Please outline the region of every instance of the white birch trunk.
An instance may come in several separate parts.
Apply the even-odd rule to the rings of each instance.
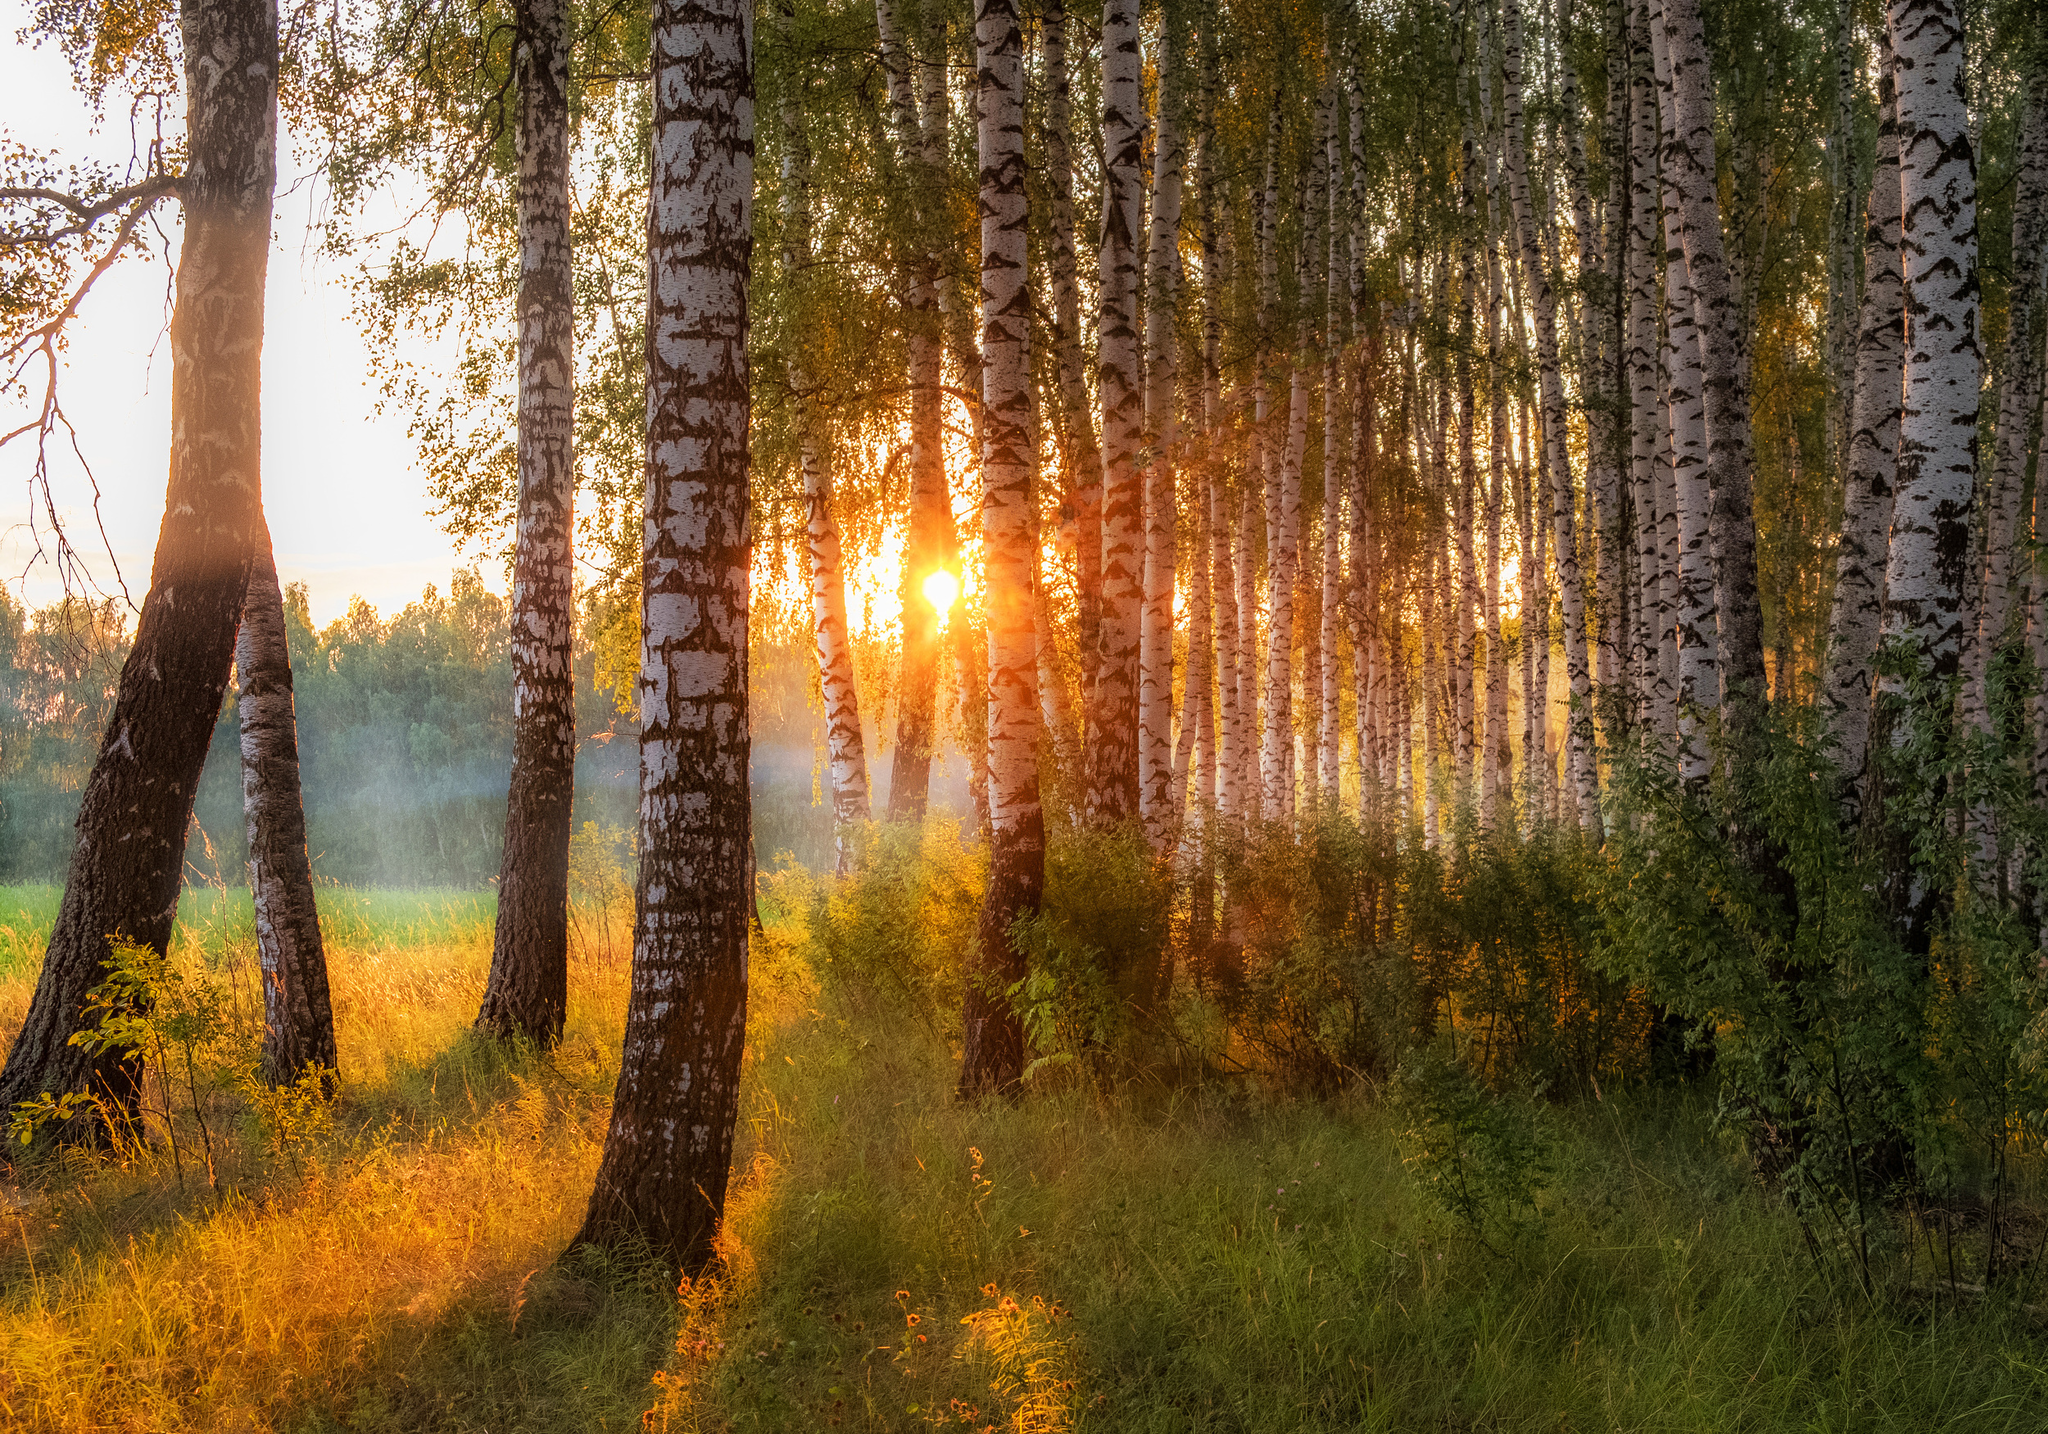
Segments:
[[[1035,583],[1037,538],[1030,415],[1028,225],[1023,136],[1024,72],[1021,33],[1014,0],[976,0],[981,267],[980,292],[983,435],[981,506],[987,636],[986,696],[990,871],[979,927],[973,978],[966,983],[960,1094],[967,1097],[1012,1089],[1021,1081],[1025,1051],[1022,1026],[1006,991],[1025,975],[1025,954],[1011,943],[1010,926],[1036,912],[1043,892],[1045,847],[1038,778],[1039,713]]]
[[[1144,599],[1140,639],[1139,686],[1139,808],[1155,851],[1165,850],[1183,802],[1175,783],[1172,726],[1175,585],[1177,568],[1176,453],[1179,437],[1175,411],[1177,339],[1175,331],[1177,266],[1184,152],[1176,115],[1175,60],[1162,33],[1155,60],[1160,75],[1152,183],[1153,203],[1148,241],[1145,328],[1144,532],[1145,536]]]
[[[730,1170],[746,1024],[752,861],[748,702],[748,624],[751,562],[748,332],[754,150],[752,7],[743,0],[656,0],[653,19],[647,431],[640,696],[640,837],[633,967],[619,1076],[603,1151],[578,1245],[654,1250],[677,1272],[699,1272],[711,1260]]]
[[[1597,834],[1600,820],[1590,712],[1591,688],[1586,635],[1586,600],[1578,554],[1571,474],[1566,443],[1565,403],[1557,338],[1556,302],[1542,259],[1528,177],[1521,86],[1522,46],[1520,0],[1503,0],[1504,56],[1504,98],[1510,198],[1520,236],[1524,273],[1529,289],[1536,330],[1544,481],[1551,512],[1572,709],[1567,717],[1565,790],[1573,807],[1573,820]]]
[[[1902,219],[1895,75],[1891,62],[1889,26],[1878,27],[1879,125],[1875,166],[1867,210],[1864,246],[1864,286],[1859,318],[1847,472],[1822,697],[1823,712],[1836,740],[1836,761],[1850,784],[1851,820],[1860,806],[1872,712],[1874,659],[1881,622],[1903,386],[1905,315],[1900,249]]]
[[[786,359],[796,397],[799,458],[804,490],[813,625],[825,712],[828,782],[834,825],[835,871],[844,876],[852,867],[854,830],[872,816],[857,684],[849,636],[840,535],[833,515],[831,453],[821,434],[811,378],[800,347]],[[782,166],[784,283],[792,293],[800,295],[812,257],[811,156],[799,86],[786,82],[779,105],[784,147]],[[784,46],[793,45],[794,5],[788,0],[779,0],[776,17]]]
[[[1631,100],[1627,250],[1628,300],[1627,374],[1630,400],[1630,475],[1636,527],[1637,597],[1633,639],[1638,721],[1648,737],[1665,738],[1676,736],[1676,695],[1666,680],[1662,643],[1665,626],[1662,510],[1657,472],[1659,440],[1665,426],[1659,371],[1655,285],[1661,218],[1655,162],[1657,136],[1654,77],[1648,30],[1647,0],[1636,0],[1628,27]]]
[[[1970,618],[1966,585],[1981,370],[1978,322],[1975,161],[1968,142],[1963,31],[1957,0],[1892,0],[1890,18],[1897,81],[1903,226],[1901,248],[1908,320],[1897,483],[1893,508],[1881,642],[1901,644],[1939,680],[1955,676]],[[1884,691],[1904,695],[1898,679],[1886,678]]]
[[[1086,747],[1088,816],[1093,823],[1110,827],[1138,815],[1138,686],[1143,596],[1143,494],[1139,460],[1144,418],[1137,319],[1138,237],[1141,231],[1143,109],[1137,0],[1106,0],[1102,27],[1103,149],[1106,160],[1103,224],[1098,260],[1099,294],[1098,342],[1103,455],[1102,586],[1099,658]]]
[[[1766,696],[1755,552],[1749,395],[1741,372],[1739,302],[1725,258],[1719,211],[1714,142],[1714,93],[1698,0],[1665,0],[1664,19],[1675,127],[1664,157],[1669,182],[1676,188],[1683,251],[1697,306],[1707,427],[1711,504],[1707,534],[1714,567],[1718,640],[1716,653],[1725,728],[1732,746],[1741,749],[1761,724]],[[1738,761],[1738,780],[1754,776]]]

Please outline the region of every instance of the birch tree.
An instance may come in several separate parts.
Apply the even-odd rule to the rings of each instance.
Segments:
[[[632,979],[619,1080],[591,1202],[574,1244],[614,1248],[639,1240],[678,1272],[697,1272],[710,1260],[727,1187],[747,1005],[747,948],[751,893],[747,627],[750,595],[748,337],[754,138],[751,4],[746,0],[657,0],[653,23],[653,109],[647,343],[648,414],[640,683],[641,821]]]
[[[1756,569],[1749,397],[1740,364],[1739,300],[1725,256],[1717,191],[1713,87],[1699,0],[1663,0],[1674,128],[1663,155],[1677,199],[1681,242],[1694,297],[1701,346],[1711,500],[1707,535],[1714,565],[1717,627],[1716,661],[1725,723],[1732,749],[1740,753],[1758,729],[1767,697]],[[1751,776],[1740,756],[1734,762],[1738,778]]]
[[[567,15],[563,0],[520,0],[515,10],[519,229],[518,486],[512,613],[514,740],[491,967],[476,1025],[483,1032],[551,1047],[561,1036],[567,1001],[568,870],[577,732],[573,684],[574,305],[571,258]]]
[[[273,1087],[293,1084],[317,1069],[325,1072],[325,1086],[331,1091],[338,1058],[324,948],[306,841],[291,663],[284,606],[266,523],[260,521],[235,651],[243,806],[249,846],[249,879],[265,1003],[261,1074]]]
[[[276,172],[277,10],[270,0],[194,0],[180,11],[187,123],[185,172],[176,186],[184,218],[170,331],[172,432],[165,514],[133,645],[123,665],[110,718],[79,806],[76,842],[33,998],[0,1077],[0,1106],[8,1109],[44,1093],[89,1093],[132,1113],[140,1100],[141,1061],[117,1046],[96,1055],[69,1041],[87,1021],[86,993],[103,978],[112,936],[166,953],[174,926],[195,792],[229,678],[261,511],[261,370],[265,290]]]
[[[1139,666],[1139,771],[1141,816],[1156,850],[1165,848],[1179,804],[1173,795],[1172,714],[1177,517],[1176,459],[1179,437],[1176,409],[1176,296],[1184,150],[1177,114],[1178,86],[1169,28],[1163,28],[1155,60],[1160,78],[1153,141],[1152,209],[1147,245],[1144,335],[1144,432],[1143,447],[1144,573]]]
[[[834,831],[835,868],[841,876],[851,869],[854,829],[871,818],[868,772],[857,682],[852,659],[839,528],[833,510],[832,456],[811,389],[814,379],[800,351],[786,358],[795,395],[798,455],[803,481],[812,620],[826,722],[826,758]],[[782,139],[783,241],[781,259],[786,286],[799,294],[812,263],[812,159],[804,113],[802,80],[805,70],[795,49],[793,0],[777,0],[776,14],[787,65],[779,105]]]
[[[926,579],[946,563],[953,523],[944,458],[942,391],[944,344],[941,284],[944,250],[928,248],[912,254],[904,301],[910,407],[910,500],[900,593],[901,645],[896,732],[892,755],[888,815],[891,820],[921,820],[925,813],[936,740],[936,702],[941,615],[923,589]],[[898,0],[875,0],[895,170],[907,183],[912,221],[918,231],[912,251],[929,242],[940,226],[944,179],[943,130],[936,146],[927,143],[927,127],[920,117],[910,51],[898,17]],[[926,70],[941,79],[939,100],[943,99],[943,66]]]
[[[1102,27],[1103,147],[1106,182],[1099,260],[1099,384],[1103,456],[1102,571],[1099,655],[1085,751],[1088,815],[1097,824],[1112,825],[1138,814],[1138,671],[1143,587],[1143,478],[1138,466],[1144,419],[1137,320],[1137,237],[1141,231],[1141,173],[1143,120],[1137,4],[1132,0],[1106,0]]]
[[[1904,362],[1905,314],[1900,254],[1901,211],[1898,119],[1889,25],[1880,25],[1877,32],[1879,121],[1875,167],[1866,210],[1863,295],[1859,313],[1848,456],[1822,703],[1836,742],[1837,762],[1857,793],[1861,790],[1871,719],[1873,662],[1881,620],[1897,455]]]
[[[1579,823],[1597,832],[1599,820],[1597,778],[1590,723],[1591,687],[1585,625],[1586,600],[1579,561],[1566,433],[1565,404],[1556,329],[1556,301],[1544,264],[1531,194],[1523,120],[1522,73],[1522,26],[1519,0],[1503,0],[1503,89],[1510,200],[1521,241],[1524,274],[1534,315],[1541,400],[1543,470],[1554,530],[1556,572],[1562,603],[1566,658],[1572,707],[1567,730],[1567,784]]]
[[[980,177],[984,592],[987,606],[990,872],[980,920],[975,968],[966,988],[960,1094],[973,1096],[1011,1089],[1022,1079],[1024,1035],[1007,990],[1025,976],[1025,958],[1009,938],[1013,922],[1036,913],[1044,886],[1045,834],[1038,787],[1037,659],[1033,612],[1036,531],[1030,457],[1028,223],[1023,138],[1024,83],[1021,33],[1014,0],[976,0]]]
[[[1664,0],[1648,0],[1654,72],[1659,95],[1659,139],[1664,291],[1666,401],[1678,548],[1674,636],[1678,649],[1676,700],[1679,771],[1683,779],[1696,788],[1707,781],[1712,766],[1707,736],[1709,715],[1720,705],[1718,614],[1710,531],[1712,486],[1698,302],[1683,246],[1684,220],[1676,181],[1678,132]]]

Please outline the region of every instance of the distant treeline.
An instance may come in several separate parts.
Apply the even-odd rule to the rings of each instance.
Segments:
[[[434,588],[387,620],[360,598],[322,631],[313,629],[304,585],[290,586],[286,596],[310,851],[316,877],[352,885],[485,885],[498,873],[511,751],[509,604],[472,572],[456,572],[445,594]],[[71,598],[31,612],[0,588],[0,882],[61,881],[70,856],[75,818],[131,636],[125,602]],[[636,818],[637,746],[633,721],[598,680],[595,650],[580,642],[576,658],[579,739],[575,822],[610,830],[621,856]],[[214,734],[187,852],[194,877],[243,881],[246,846],[240,791],[238,716],[231,692]],[[756,836],[764,861],[786,849],[810,864],[822,860],[828,834],[813,802],[807,752],[790,761],[779,743],[756,753]]]

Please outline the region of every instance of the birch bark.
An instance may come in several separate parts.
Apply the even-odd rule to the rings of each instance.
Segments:
[[[1144,415],[1136,309],[1143,117],[1137,0],[1106,0],[1102,27],[1103,145],[1106,187],[1099,259],[1099,391],[1102,410],[1103,479],[1100,650],[1085,753],[1088,817],[1096,825],[1111,826],[1138,815],[1138,691],[1141,608],[1143,603],[1142,478],[1138,465]]]
[[[1176,465],[1179,434],[1175,411],[1177,370],[1176,285],[1184,151],[1177,114],[1178,78],[1166,28],[1162,30],[1155,61],[1159,77],[1152,183],[1153,200],[1147,247],[1143,440],[1144,590],[1139,659],[1139,753],[1140,813],[1155,851],[1164,851],[1182,803],[1174,788],[1172,717],[1177,525]]]
[[[1065,0],[1046,0],[1041,29],[1047,101],[1043,173],[1049,199],[1051,243],[1048,254],[1063,452],[1067,467],[1065,490],[1076,550],[1077,630],[1084,709],[1093,704],[1100,646],[1102,458],[1091,408],[1081,336],[1080,299],[1074,227],[1071,105]]]
[[[841,876],[851,871],[854,829],[871,818],[867,764],[848,625],[840,535],[833,511],[831,454],[811,390],[813,380],[800,350],[786,357],[792,387],[796,389],[796,426],[805,505],[813,629],[826,722],[826,757],[833,818],[835,869]],[[793,0],[777,0],[776,18],[790,66],[779,104],[782,132],[783,243],[781,259],[787,291],[800,296],[812,261],[811,156],[799,77],[805,72],[795,49]]]
[[[976,0],[981,258],[984,594],[987,607],[987,707],[991,869],[980,920],[973,976],[966,985],[960,1095],[970,1097],[1011,1090],[1022,1080],[1025,1052],[1023,1030],[1007,991],[1026,976],[1025,956],[1009,937],[1013,922],[1036,913],[1044,891],[1044,824],[1038,785],[1038,708],[1034,586],[1036,531],[1031,484],[1028,227],[1023,138],[1023,63],[1021,33],[1014,0]]]
[[[1889,14],[1896,68],[1903,222],[1901,249],[1906,298],[1907,335],[1897,479],[1892,518],[1881,643],[1903,645],[1906,657],[1927,664],[1936,679],[1955,677],[1970,616],[1966,588],[1980,383],[1975,166],[1967,129],[1963,27],[1957,0],[1892,0]],[[1881,684],[1887,692],[1904,693],[1896,678]]]
[[[1600,820],[1590,714],[1591,688],[1586,635],[1586,601],[1576,539],[1571,472],[1566,444],[1565,404],[1557,340],[1556,300],[1544,267],[1531,197],[1523,122],[1521,14],[1519,0],[1503,0],[1503,89],[1510,198],[1520,236],[1524,275],[1529,289],[1536,330],[1543,465],[1554,532],[1556,572],[1561,601],[1571,706],[1566,734],[1567,788],[1578,824],[1597,834]]]
[[[1677,525],[1677,600],[1673,623],[1678,655],[1676,692],[1679,772],[1695,788],[1707,781],[1713,760],[1708,744],[1709,714],[1719,708],[1718,624],[1712,551],[1709,539],[1712,484],[1698,301],[1685,259],[1679,190],[1673,178],[1678,131],[1663,0],[1649,0],[1654,71],[1660,98],[1660,178],[1666,338],[1667,404]]]
[[[287,622],[267,527],[261,520],[236,649],[243,805],[249,845],[249,873],[264,998],[263,1077],[272,1087],[293,1084],[318,1067],[327,1073],[324,1084],[331,1095],[337,1056],[327,970],[306,841]]]
[[[574,317],[570,241],[568,40],[562,0],[520,0],[517,10],[519,296],[518,507],[512,598],[513,750],[491,967],[476,1026],[501,1038],[519,1036],[547,1049],[560,1039],[567,998],[567,889],[576,739],[573,669]]]
[[[1749,395],[1740,370],[1739,304],[1724,253],[1717,190],[1712,79],[1698,0],[1665,0],[1665,21],[1675,127],[1664,157],[1678,201],[1682,246],[1694,294],[1700,331],[1711,500],[1707,538],[1713,559],[1718,636],[1716,653],[1725,728],[1731,749],[1742,752],[1761,724],[1766,696],[1755,549]]]
[[[1872,673],[1883,609],[1884,581],[1895,480],[1904,364],[1905,316],[1900,247],[1902,221],[1896,89],[1888,25],[1877,29],[1879,122],[1875,167],[1868,201],[1864,245],[1864,287],[1859,316],[1847,470],[1822,701],[1836,744],[1836,760],[1849,783],[1850,821],[1859,814],[1872,711]]]
[[[1657,460],[1659,435],[1665,429],[1655,307],[1656,254],[1661,223],[1655,156],[1657,137],[1655,85],[1649,35],[1648,0],[1632,4],[1627,34],[1630,77],[1630,123],[1627,251],[1628,335],[1626,362],[1629,398],[1629,445],[1631,497],[1634,505],[1638,594],[1633,639],[1638,721],[1647,736],[1668,739],[1676,734],[1676,695],[1666,680],[1661,641],[1666,625],[1663,594],[1664,564]]]
[[[748,290],[751,259],[754,131],[751,3],[747,0],[657,0],[653,13],[652,160],[649,238],[648,435],[643,564],[641,711],[641,822],[633,968],[619,1081],[591,1201],[575,1244],[614,1248],[642,1242],[678,1273],[700,1271],[711,1259],[728,1180],[746,1016],[748,923],[752,909],[748,718],[749,504]]]
[[[133,645],[122,667],[111,715],[81,801],[65,888],[30,1006],[0,1074],[0,1108],[9,1109],[42,1093],[90,1092],[132,1112],[140,1098],[141,1065],[115,1050],[94,1056],[68,1040],[86,1024],[86,992],[102,980],[112,935],[164,953],[172,936],[194,795],[228,682],[260,515],[260,401],[264,298],[276,169],[277,11],[271,0],[191,0],[180,12],[188,127],[186,172],[179,189],[184,223],[170,332],[172,428],[166,508]]]

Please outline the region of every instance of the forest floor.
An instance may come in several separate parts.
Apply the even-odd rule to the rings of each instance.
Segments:
[[[489,955],[491,903],[471,893],[327,891],[323,894],[344,1086],[333,1108],[259,1107],[215,1054],[192,1077],[207,1124],[182,1111],[175,1158],[159,1124],[146,1146],[22,1167],[0,1193],[0,1426],[29,1430],[976,1430],[2027,1431],[2048,1428],[2048,1335],[2015,1294],[1989,1302],[1862,1296],[1835,1262],[1814,1263],[1797,1224],[1765,1197],[1710,1126],[1710,1095],[1613,1092],[1586,1107],[1552,1109],[1535,1212],[1474,1234],[1441,1214],[1401,1158],[1397,1115],[1365,1091],[1330,1103],[1283,1102],[1232,1081],[1067,1088],[1012,1106],[957,1107],[944,1035],[825,995],[785,933],[757,943],[748,1063],[721,1273],[676,1295],[645,1269],[555,1263],[588,1198],[615,1072],[627,974],[627,917],[580,910],[567,1040],[548,1060],[478,1045],[468,1036]],[[217,892],[188,899],[180,941],[232,1004],[250,999],[246,897]],[[0,888],[0,1040],[10,1040],[30,995],[55,889]]]

